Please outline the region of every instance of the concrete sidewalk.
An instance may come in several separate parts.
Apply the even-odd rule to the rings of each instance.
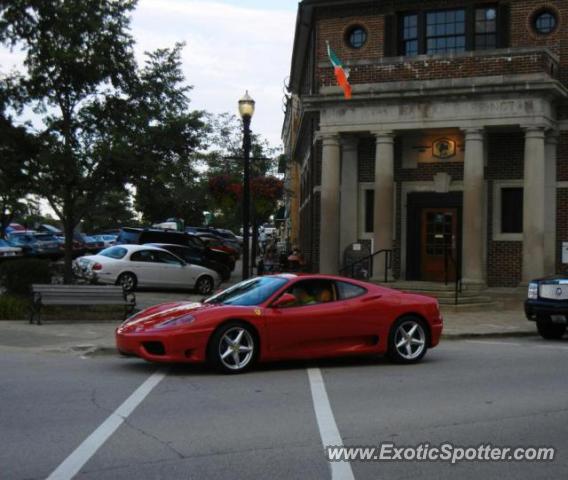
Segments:
[[[466,311],[456,312],[450,308],[448,312],[442,309],[444,320],[444,330],[443,334],[445,338],[463,338],[481,336],[514,336],[537,335],[535,323],[527,320],[524,313],[522,305],[515,308],[492,309],[476,311]]]
[[[78,321],[48,321],[42,325],[31,325],[26,321],[0,321],[0,349],[24,349],[37,352],[70,353],[85,355],[96,353],[115,352],[114,331],[121,321],[106,322]],[[445,322],[444,331],[444,339],[475,338],[475,337],[522,336],[536,335],[536,325],[526,320],[520,304],[511,302],[499,310],[469,311],[456,312],[443,310]],[[178,299],[195,300],[186,294],[179,294]],[[153,301],[153,295],[148,295],[149,298],[144,298],[144,303]],[[176,295],[172,294],[168,300],[174,300]]]

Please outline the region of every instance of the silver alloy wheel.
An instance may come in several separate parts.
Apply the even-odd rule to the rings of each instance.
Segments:
[[[203,277],[198,280],[197,285],[197,291],[201,294],[210,294],[213,289],[213,284],[209,277]]]
[[[426,347],[426,335],[424,329],[420,323],[414,320],[408,320],[400,325],[396,331],[395,336],[395,346],[399,355],[406,360],[415,360],[421,355]]]
[[[235,371],[243,369],[249,364],[253,357],[254,353],[254,341],[251,334],[244,327],[235,327],[226,331],[220,339],[218,351],[219,357],[223,365],[229,369]]]
[[[119,282],[123,289],[130,292],[131,291],[135,288],[135,280],[132,274],[122,274],[120,277]]]

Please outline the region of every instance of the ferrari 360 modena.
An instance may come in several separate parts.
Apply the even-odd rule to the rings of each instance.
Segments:
[[[420,361],[429,349],[439,344],[443,323],[437,300],[430,297],[407,293],[352,279],[325,275],[304,275],[282,274],[254,278],[242,282],[199,303],[191,302],[164,303],[141,311],[124,322],[116,331],[116,345],[121,354],[140,357],[151,362],[174,363],[196,363],[207,362],[224,373],[239,373],[250,369],[255,363],[289,359],[303,359],[363,355],[387,355],[396,363],[414,363]]]

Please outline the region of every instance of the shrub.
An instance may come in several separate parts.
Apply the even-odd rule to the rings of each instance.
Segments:
[[[47,284],[51,283],[52,274],[47,260],[33,259],[24,259],[20,260],[13,260],[4,262],[0,266],[0,285],[5,289],[8,294],[21,295],[29,295],[31,292],[31,284]]]
[[[29,315],[30,305],[29,301],[21,298],[8,295],[0,295],[0,320],[19,320],[27,318]]]

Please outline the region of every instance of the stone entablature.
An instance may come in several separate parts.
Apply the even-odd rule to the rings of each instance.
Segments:
[[[341,133],[373,131],[383,127],[392,130],[413,130],[457,127],[462,128],[484,128],[493,126],[530,125],[537,125],[551,128],[555,127],[554,106],[551,100],[540,96],[522,95],[512,96],[502,98],[479,98],[475,100],[463,98],[433,100],[425,99],[421,102],[413,101],[394,103],[377,101],[349,106],[345,102],[330,104],[321,110],[320,130],[324,133]]]

